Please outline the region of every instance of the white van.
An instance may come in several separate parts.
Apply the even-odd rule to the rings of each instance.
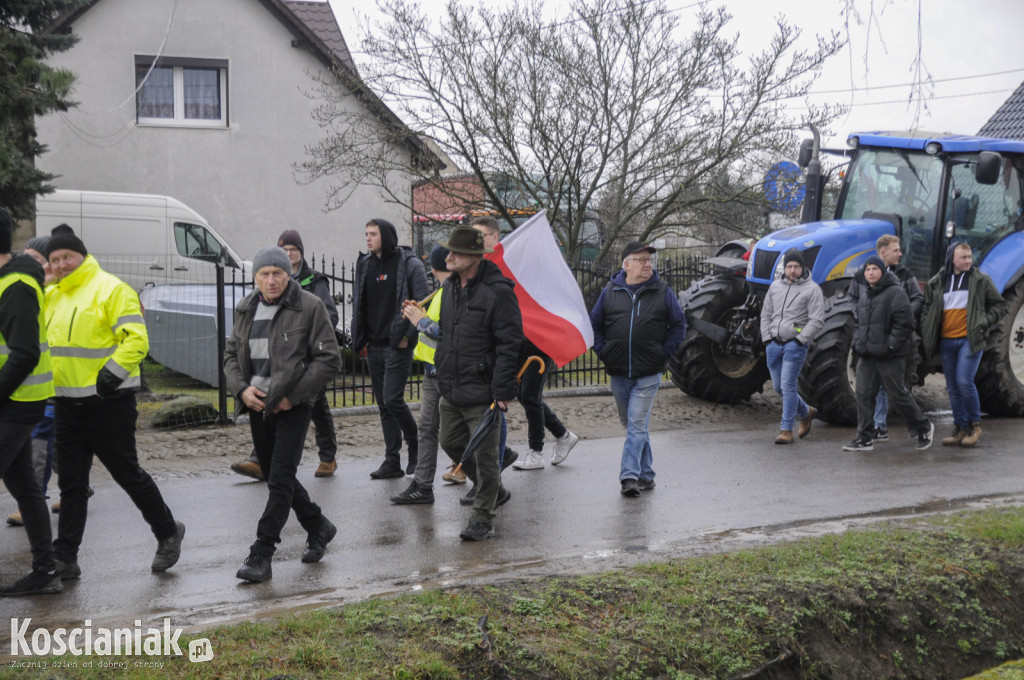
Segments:
[[[223,249],[227,266],[240,269],[235,278],[241,283],[251,269],[199,214],[183,203],[169,196],[70,190],[57,191],[36,197],[36,235],[49,236],[53,227],[63,223],[71,227],[105,270],[117,276],[137,290],[160,283],[215,283],[215,264]],[[226,271],[227,281],[231,280],[231,271]]]

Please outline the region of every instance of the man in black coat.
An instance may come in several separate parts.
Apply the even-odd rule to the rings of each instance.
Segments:
[[[440,445],[453,461],[460,461],[473,431],[492,406],[505,410],[516,394],[515,379],[523,336],[521,314],[511,281],[503,276],[498,266],[482,257],[493,250],[485,247],[482,233],[472,227],[456,227],[447,243],[440,244],[450,250],[446,263],[451,276],[443,285],[440,319],[441,337],[434,357],[440,394]],[[464,540],[478,541],[493,537],[493,520],[496,508],[508,501],[512,495],[500,485],[499,428],[493,427],[463,466],[476,491],[470,522],[460,536]]]
[[[876,254],[867,259],[863,269],[863,274],[867,287],[858,298],[855,316],[856,324],[852,341],[852,349],[858,360],[856,372],[856,393],[858,416],[858,436],[842,449],[849,451],[873,451],[875,402],[880,384],[884,386],[890,397],[907,420],[909,433],[918,440],[918,451],[931,447],[934,426],[923,414],[903,381],[904,366],[914,327],[913,312],[908,298],[895,274],[886,270],[885,264]]]

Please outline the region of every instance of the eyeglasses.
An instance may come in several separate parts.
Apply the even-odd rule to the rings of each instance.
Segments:
[[[652,264],[652,266],[656,258],[652,257],[630,257],[629,260],[641,264],[641,265]]]

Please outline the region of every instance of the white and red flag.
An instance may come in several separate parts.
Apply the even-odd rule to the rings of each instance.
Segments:
[[[551,227],[543,211],[535,215],[504,238],[487,258],[499,266],[504,275],[516,283],[515,290],[522,316],[524,335],[561,367],[587,351],[593,345],[593,332],[582,293],[557,244]]]

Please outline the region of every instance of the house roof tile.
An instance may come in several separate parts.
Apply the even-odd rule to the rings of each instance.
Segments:
[[[978,134],[986,137],[1024,140],[1024,83],[1022,83],[999,108],[982,127]]]
[[[284,0],[284,4],[293,14],[300,21],[323,42],[337,60],[357,74],[357,69],[329,2],[317,2],[306,0]]]

